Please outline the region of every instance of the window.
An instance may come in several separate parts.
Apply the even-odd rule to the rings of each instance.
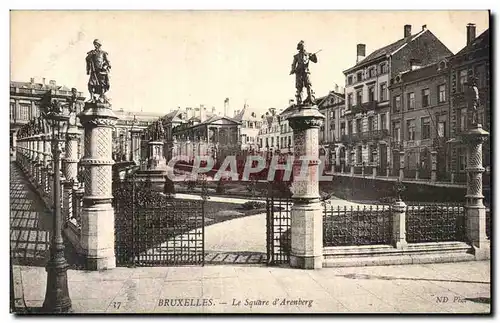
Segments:
[[[399,121],[395,121],[394,123],[393,121],[393,136],[392,136],[394,141],[396,142],[400,142],[401,136],[400,138],[401,131],[400,129],[401,125]]]
[[[283,147],[283,139],[285,138],[281,137],[280,140],[280,146]]]
[[[371,102],[375,100],[375,90],[373,86],[371,87],[369,87],[368,92],[368,101]]]
[[[458,92],[463,92],[464,90],[464,84],[466,83],[467,79],[467,71],[468,70],[464,69],[459,72],[459,77]]]
[[[387,86],[385,82],[380,85],[380,101],[386,101],[387,99]]]
[[[459,129],[460,131],[464,131],[466,130],[467,122],[467,108],[462,108],[459,112],[460,127]]]
[[[331,110],[331,118],[334,119],[336,118],[336,114],[334,109],[332,112]]]
[[[486,81],[485,66],[483,65],[479,65],[474,68],[474,75],[477,80],[477,84],[478,88],[481,88],[485,86],[486,85]]]
[[[396,95],[395,97],[394,95],[394,107],[393,109],[395,113],[401,111],[401,97],[400,95]]]
[[[428,139],[430,139],[431,135],[431,124],[430,117],[424,117],[422,118],[421,119],[421,135],[423,140]]]
[[[411,141],[415,140],[415,120],[408,120],[407,123],[407,140]]]
[[[358,82],[362,81],[362,72],[358,72],[356,75],[356,81]]]
[[[356,155],[357,159],[357,163],[361,163],[362,161],[362,148],[363,147],[359,146],[357,148],[357,153]]]
[[[371,78],[375,76],[375,68],[373,67],[371,67],[368,72],[369,74],[369,78]]]
[[[288,147],[291,147],[291,136],[289,136],[288,139]]]
[[[438,91],[439,95],[438,97],[439,103],[445,102],[446,100],[446,89],[445,84],[438,86]]]
[[[445,121],[438,121],[437,128],[437,136],[441,138],[443,138],[445,137],[445,133],[446,123]]]
[[[368,119],[368,131],[372,131],[375,130],[375,118],[372,116],[371,115]]]
[[[362,101],[362,91],[360,90],[356,92],[356,105],[359,105],[357,106],[361,105]]]
[[[414,110],[415,108],[415,93],[413,92],[407,94],[407,98],[408,104],[407,103],[408,109],[409,110]]]
[[[353,94],[351,93],[349,93],[347,97],[348,110],[349,109],[351,109],[353,104]]]
[[[13,120],[15,119],[15,104],[14,102],[10,102],[10,119]]]
[[[422,106],[424,107],[428,107],[430,104],[429,100],[430,98],[430,90],[428,89],[423,89],[422,92]]]
[[[458,151],[458,163],[459,171],[465,171],[467,162],[466,151],[466,149],[464,148],[459,148]]]
[[[348,126],[347,130],[349,135],[353,133],[354,132],[353,128],[353,124],[352,121],[348,121]]]
[[[382,130],[387,128],[386,120],[386,116],[385,114],[381,114],[380,117],[380,122],[381,120],[380,127],[379,129]]]
[[[385,63],[381,63],[380,66],[380,70],[381,74],[384,74],[388,72],[387,68],[387,64]]]
[[[356,119],[356,132],[358,133],[362,132],[362,119]]]
[[[351,75],[347,77],[347,81],[348,85],[352,85],[353,83],[353,76]]]
[[[340,129],[341,135],[345,135],[346,133],[345,128],[345,124],[343,121],[340,125]]]
[[[271,137],[271,147],[274,147],[274,137]]]

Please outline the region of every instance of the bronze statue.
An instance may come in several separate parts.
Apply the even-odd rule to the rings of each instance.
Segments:
[[[296,76],[296,99],[297,105],[306,104],[315,104],[315,99],[310,78],[309,62],[317,63],[317,58],[316,53],[312,54],[308,53],[305,48],[304,42],[302,39],[297,45],[298,53],[294,55],[293,62],[291,68],[290,75],[295,74]],[[302,97],[302,91],[305,86],[307,93],[307,97],[303,102]]]
[[[473,126],[478,125],[478,110],[480,102],[479,97],[479,92],[476,79],[472,76],[466,84],[467,88],[466,97],[467,104],[467,108],[469,111],[469,124]]]
[[[87,75],[90,75],[88,85],[88,89],[91,95],[90,102],[96,102],[107,103],[108,101],[105,94],[110,88],[109,79],[109,74],[111,67],[108,57],[108,53],[100,49],[102,45],[98,39],[95,39],[93,43],[95,47],[95,49],[87,53],[86,62],[86,67]],[[99,98],[95,98],[97,94]]]

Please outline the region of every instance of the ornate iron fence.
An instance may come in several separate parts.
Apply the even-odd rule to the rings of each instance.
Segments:
[[[418,204],[408,205],[406,209],[406,238],[408,243],[434,242],[457,241],[466,241],[465,222],[465,209],[464,205],[447,203],[448,204],[427,204]]]
[[[348,207],[334,206],[324,203],[323,222],[323,243],[325,247],[369,245],[390,244],[392,239],[392,218],[390,205],[360,206],[352,206]]]
[[[187,200],[175,199],[170,195],[163,192],[148,181],[140,181],[132,178],[114,183],[115,233],[115,252],[118,265],[152,266],[165,265],[204,265],[204,207],[206,199],[206,190],[201,189],[202,195],[200,200]]]
[[[488,239],[491,239],[491,220],[492,222],[491,215],[491,210],[488,208],[486,211],[486,235]]]
[[[268,188],[268,194],[266,200],[266,229],[267,251],[267,265],[287,264],[289,263],[289,259],[291,247],[291,213],[292,201],[288,183],[283,182],[279,182],[279,184],[269,183]]]

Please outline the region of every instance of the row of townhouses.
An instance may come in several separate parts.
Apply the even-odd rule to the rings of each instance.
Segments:
[[[337,87],[327,95],[317,99],[318,108],[326,117],[320,132],[320,153],[337,172],[383,176],[398,176],[404,158],[404,178],[430,179],[432,158],[437,159],[437,181],[465,182],[466,154],[465,146],[458,140],[460,133],[465,130],[467,119],[466,101],[464,95],[466,88],[464,84],[472,77],[476,79],[480,95],[480,120],[485,130],[490,131],[490,48],[489,29],[476,37],[476,28],[474,24],[467,24],[466,31],[465,47],[454,55],[424,24],[418,32],[412,33],[412,25],[404,25],[402,38],[372,52],[366,57],[366,44],[358,44],[356,62],[353,66],[343,71],[345,78],[345,89]],[[293,150],[293,137],[286,118],[294,106],[291,102],[288,108],[277,114],[273,108],[262,117],[263,125],[257,140],[261,150],[273,152],[287,153]],[[484,147],[484,163],[488,173],[490,164],[490,143]]]

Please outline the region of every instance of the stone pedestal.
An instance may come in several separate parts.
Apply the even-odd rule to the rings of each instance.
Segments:
[[[404,178],[404,174],[405,160],[404,162],[405,155],[404,151],[401,151],[399,152],[400,156],[399,175],[399,180],[401,180],[401,182]]]
[[[482,193],[482,174],[485,170],[482,164],[482,145],[490,133],[484,130],[479,123],[471,128],[466,134],[462,136],[462,141],[467,144],[468,163],[467,168],[467,184],[466,205],[466,217],[467,237],[474,250],[476,260],[490,259],[490,244],[486,235],[486,210],[483,201],[484,197]]]
[[[81,217],[81,245],[88,270],[95,270],[110,269],[116,266],[114,247],[114,210],[112,206],[112,166],[114,162],[112,158],[112,130],[116,122],[117,118],[111,109],[109,104],[101,103],[87,102],[83,110],[79,115],[80,121],[84,128],[84,155],[80,162],[84,168],[84,190],[83,205]]]
[[[166,170],[166,160],[163,153],[164,151],[164,142],[160,141],[152,141],[148,142],[148,149],[149,153],[148,168],[150,170]]]
[[[403,249],[401,250],[407,249],[406,232],[406,205],[403,201],[399,200],[392,205],[393,227],[393,246],[398,249]]]
[[[377,166],[372,166],[372,176],[374,179],[377,175]]]
[[[319,191],[319,170],[318,135],[319,129],[325,117],[318,111],[317,107],[301,108],[288,118],[289,124],[293,130],[294,140],[294,151],[295,157],[293,169],[294,176],[293,189],[293,204],[291,212],[291,246],[290,263],[291,267],[307,269],[317,269],[322,268],[323,256],[323,223]],[[301,157],[307,159],[307,174],[301,174],[302,162]]]
[[[436,182],[437,180],[437,151],[431,151],[431,182]]]

